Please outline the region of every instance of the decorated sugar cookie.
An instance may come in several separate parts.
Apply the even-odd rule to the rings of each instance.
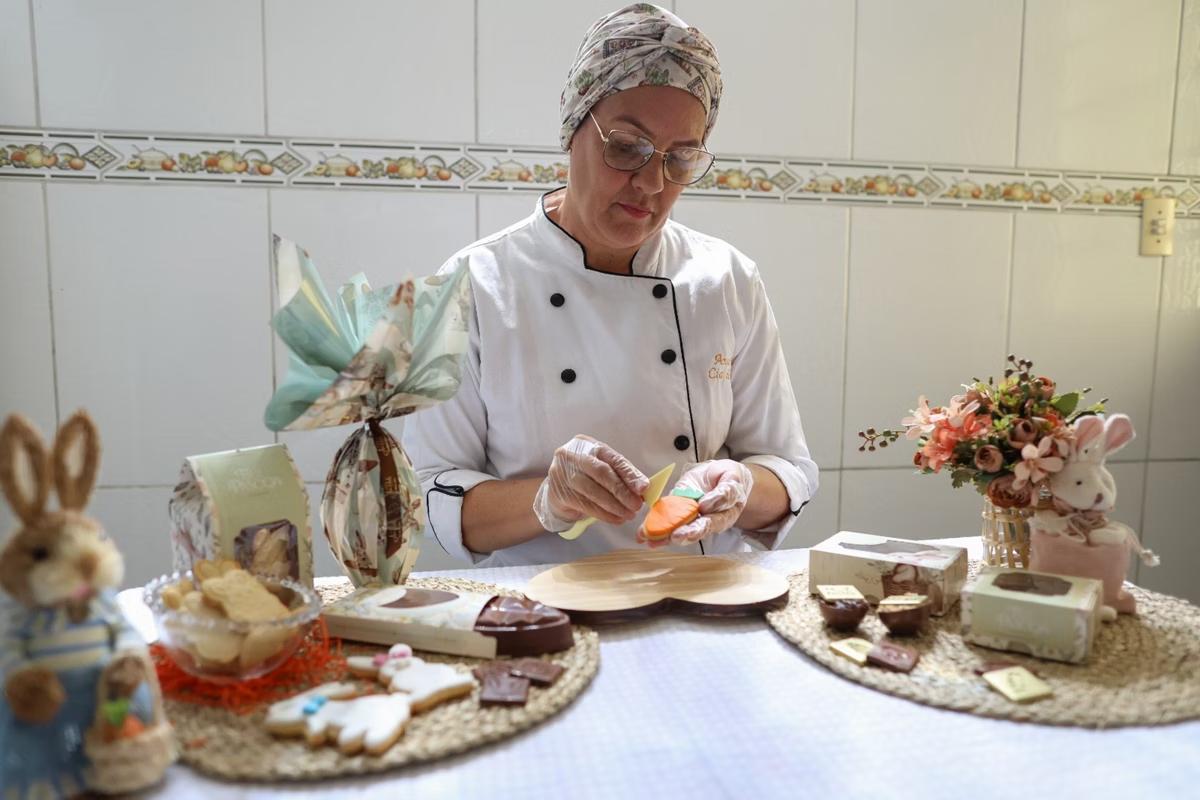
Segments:
[[[392,646],[386,654],[380,653],[373,656],[351,656],[347,658],[347,666],[351,673],[360,677],[376,679],[385,684],[389,683],[396,671],[408,667],[414,659],[412,648],[408,644],[399,643]]]
[[[353,675],[376,680],[391,692],[402,692],[410,697],[413,713],[420,713],[441,703],[470,693],[476,684],[471,675],[458,672],[450,665],[427,662],[413,655],[412,648],[403,642],[392,646],[386,654],[380,653],[373,656],[351,656],[347,658],[348,669]]]
[[[345,682],[331,682],[314,687],[285,700],[274,703],[269,708],[264,723],[269,732],[283,736],[299,736],[305,733],[308,716],[325,702],[331,699],[348,699],[361,694],[361,689],[354,684]]]
[[[353,684],[331,683],[316,687],[287,700],[273,704],[269,709],[265,723],[269,732],[279,736],[303,736],[310,746],[318,746],[326,742],[335,742],[342,753],[351,755],[364,750],[373,755],[381,754],[391,747],[402,735],[411,716],[409,696],[401,694],[380,694],[356,696],[357,690]]]
[[[699,517],[699,505],[696,499],[681,493],[673,493],[659,499],[652,507],[643,523],[643,529],[646,540],[654,542],[662,541],[670,537],[675,530]]]
[[[454,667],[446,664],[430,663],[418,658],[412,658],[408,666],[395,671],[386,685],[391,693],[402,692],[408,696],[414,713],[421,713],[443,702],[469,694],[475,686],[475,681],[470,674],[458,672]]]

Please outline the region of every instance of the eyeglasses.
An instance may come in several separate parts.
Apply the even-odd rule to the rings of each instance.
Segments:
[[[662,154],[664,177],[675,184],[689,185],[700,181],[712,166],[715,156],[702,148],[690,147],[680,147],[667,151],[657,150],[652,141],[642,135],[614,129],[606,136],[593,114],[588,112],[604,144],[603,157],[607,166],[620,171],[637,171],[649,162],[655,153]]]

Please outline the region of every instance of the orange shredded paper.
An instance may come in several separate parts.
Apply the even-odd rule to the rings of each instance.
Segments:
[[[174,662],[160,644],[153,644],[150,649],[164,697],[189,703],[226,709],[238,714],[248,714],[263,706],[291,696],[315,685],[341,679],[345,672],[346,664],[340,639],[331,639],[323,618],[318,618],[290,658],[274,670],[260,677],[229,684],[214,683],[187,673]]]

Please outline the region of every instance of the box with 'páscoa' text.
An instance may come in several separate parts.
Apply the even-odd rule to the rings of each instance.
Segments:
[[[277,578],[288,578],[309,586],[313,586],[312,541],[307,490],[284,443],[192,456],[186,459],[168,505],[175,570],[189,571],[197,560],[232,559],[250,573]]]

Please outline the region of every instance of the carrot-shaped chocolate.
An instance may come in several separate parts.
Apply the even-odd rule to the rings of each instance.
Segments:
[[[660,541],[669,537],[674,530],[696,519],[699,515],[699,505],[695,499],[671,494],[661,497],[651,508],[643,524],[644,537],[650,541]]]

